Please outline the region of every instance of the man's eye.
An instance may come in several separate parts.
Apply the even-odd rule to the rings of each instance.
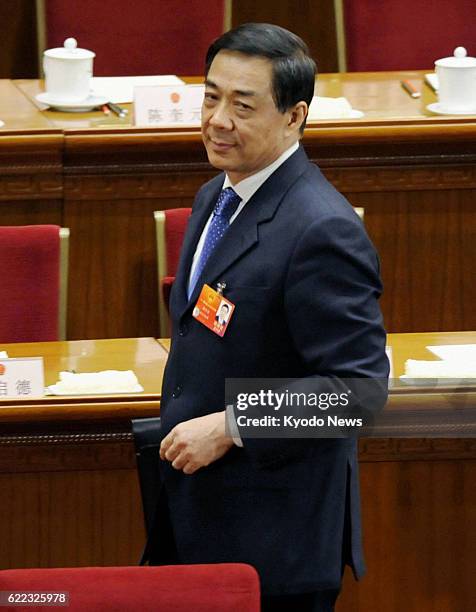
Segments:
[[[205,93],[204,98],[207,101],[213,101],[217,100],[217,98],[216,94],[209,93]]]
[[[236,102],[236,104],[239,109],[246,110],[251,110],[252,107],[245,103],[241,102]]]

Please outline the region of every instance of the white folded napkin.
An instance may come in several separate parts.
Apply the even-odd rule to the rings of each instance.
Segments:
[[[429,361],[408,359],[405,363],[405,376],[408,378],[476,378],[476,362],[458,361],[455,360]]]
[[[347,99],[343,97],[334,98],[330,97],[314,96],[309,109],[308,120],[329,119],[352,118],[356,118],[364,115],[359,111],[355,111]]]
[[[143,390],[134,372],[130,370],[126,371],[107,370],[105,371],[86,373],[75,373],[64,371],[59,374],[60,379],[56,384],[49,387],[50,391],[56,394],[110,393],[118,393],[139,392]]]

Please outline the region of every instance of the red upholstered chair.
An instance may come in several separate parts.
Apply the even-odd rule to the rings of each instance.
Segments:
[[[0,290],[0,343],[21,342],[53,341],[65,338],[66,320],[67,270],[69,229],[54,225],[40,225],[36,226],[0,226],[0,260],[2,267]]]
[[[343,0],[347,66],[347,71],[368,71],[418,69],[432,69],[436,59],[451,55],[457,46],[466,46],[469,55],[476,55],[476,29],[474,25],[476,14],[476,5],[474,0],[437,0],[422,2],[411,0]]]
[[[154,212],[156,228],[158,279],[158,296],[160,337],[168,337],[170,333],[170,322],[168,312],[168,304],[172,285],[175,278],[181,248],[186,228],[191,212],[191,208],[180,208]]]
[[[243,564],[217,564],[213,565],[186,565],[151,567],[108,567],[49,569],[18,569],[0,571],[0,591],[41,592],[69,592],[69,605],[66,609],[70,612],[212,612],[260,612],[260,591],[258,575],[253,567]],[[34,609],[26,606],[5,606],[1,609],[9,612]]]
[[[95,76],[115,76],[161,74],[194,75],[203,73],[205,54],[210,42],[224,32],[224,0],[188,0],[180,3],[175,0],[116,0],[112,3],[95,0],[72,1],[68,0],[48,0],[45,4],[46,39],[48,48],[62,46],[65,38],[72,36],[76,38],[80,47],[95,51],[94,72]]]

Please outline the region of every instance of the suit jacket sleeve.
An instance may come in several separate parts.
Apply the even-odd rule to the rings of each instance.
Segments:
[[[387,393],[388,362],[385,352],[386,335],[382,323],[382,317],[378,302],[382,290],[377,254],[359,221],[340,216],[329,216],[314,221],[299,237],[288,267],[284,288],[284,302],[286,321],[297,352],[301,358],[303,370],[317,390],[325,378],[372,378],[381,380],[379,398],[373,398],[371,409],[376,410],[385,404]],[[259,462],[268,466],[279,465],[305,453],[309,444],[315,444],[317,440],[303,439],[257,439],[249,438],[244,440],[244,447]],[[369,406],[361,405],[357,408],[365,413]]]

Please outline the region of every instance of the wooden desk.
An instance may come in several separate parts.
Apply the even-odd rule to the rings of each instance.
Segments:
[[[134,368],[146,393],[132,396],[106,396],[52,399],[47,398],[33,403],[11,400],[0,402],[0,568],[47,566],[123,565],[136,563],[145,540],[129,418],[158,415],[161,379],[169,342],[141,339],[14,345],[6,346],[11,356],[45,354],[47,383],[55,382],[59,369],[94,370],[101,368]],[[360,456],[365,548],[369,575],[358,585],[346,574],[344,593],[337,609],[341,612],[468,612],[474,608],[474,560],[476,556],[476,443],[474,439],[361,439]],[[402,372],[405,358],[431,358],[425,347],[430,344],[476,343],[476,332],[460,333],[404,334],[389,335],[397,375]]]
[[[97,420],[122,421],[137,417],[154,416],[158,414],[162,376],[168,352],[155,338],[139,338],[137,339],[115,339],[36,343],[23,343],[4,345],[10,357],[44,356],[45,384],[50,385],[57,383],[59,371],[93,372],[106,369],[133,370],[144,389],[143,393],[85,396],[46,396],[42,398],[24,399],[0,399],[0,425],[30,422],[34,426],[44,421],[48,422],[79,421],[83,424],[86,419]]]
[[[2,82],[0,88],[0,116],[7,124],[0,131],[0,198],[3,224],[57,223],[71,228],[68,338],[78,338],[151,336],[157,334],[156,263],[153,210],[189,206],[199,186],[217,173],[207,162],[198,130],[163,130],[132,127],[129,119],[107,118],[101,113],[70,114],[39,110],[33,96],[42,86],[38,81]],[[423,81],[423,72],[361,73],[319,75],[318,94],[347,97],[354,107],[365,112],[363,120],[326,121],[308,126],[303,141],[308,154],[355,206],[364,206],[366,227],[380,253],[385,291],[381,304],[389,332],[476,329],[476,287],[473,263],[476,259],[476,117],[432,116],[425,107],[436,98]],[[400,79],[407,78],[423,91],[421,100],[411,99],[400,86]]]
[[[44,355],[46,384],[51,384],[57,381],[60,370],[93,371],[104,369],[133,369],[144,389],[142,394],[70,397],[45,397],[40,400],[0,400],[0,543],[0,568],[17,567],[89,565],[133,565],[139,557],[144,538],[141,505],[131,438],[130,418],[152,416],[159,414],[161,384],[167,353],[154,338],[140,338],[49,343],[4,345],[10,356]]]
[[[368,574],[358,585],[347,572],[341,600],[336,608],[337,612],[402,612],[465,612],[474,608],[476,589],[474,578],[474,560],[476,556],[476,440],[459,438],[370,438],[360,440],[359,451],[364,540]],[[431,345],[476,343],[476,332],[460,333],[390,334],[387,342],[392,348],[396,376],[402,374],[405,360],[409,358],[430,360],[437,358],[424,347]],[[421,388],[418,400],[431,409],[429,389]],[[399,406],[405,408],[404,395]]]

